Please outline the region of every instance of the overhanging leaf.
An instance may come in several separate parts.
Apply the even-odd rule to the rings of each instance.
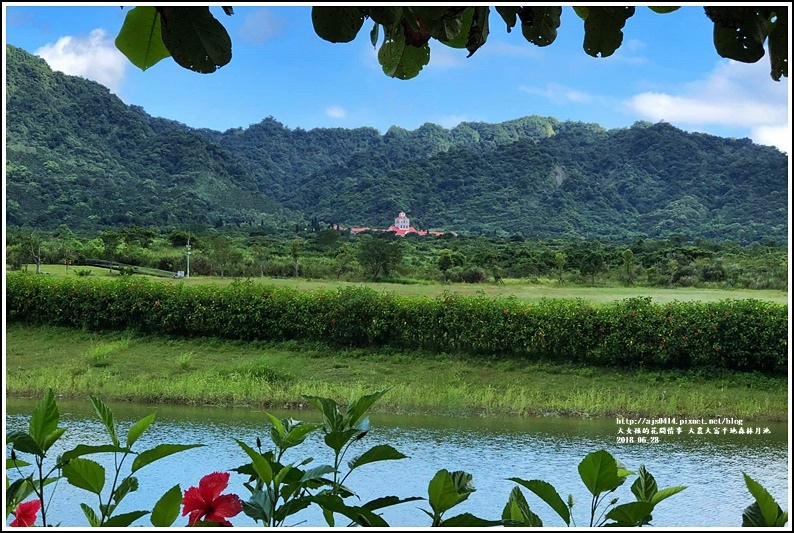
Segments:
[[[636,8],[632,6],[620,7],[611,7],[589,6],[584,26],[585,34],[583,47],[586,53],[594,57],[609,57],[622,45],[623,35],[622,29],[627,19],[633,15]]]
[[[781,76],[788,77],[788,37],[789,33],[788,16],[788,10],[787,6],[777,6],[773,7],[775,20],[768,37],[768,47],[770,56],[771,70],[771,77],[776,81],[780,81]]]
[[[12,445],[13,449],[25,453],[30,453],[44,458],[45,453],[42,449],[28,433],[16,430],[8,432],[6,436],[7,443]]]
[[[670,13],[678,10],[681,6],[648,6],[650,10],[654,11],[655,13],[664,14]]]
[[[560,19],[562,8],[557,6],[546,7],[538,6],[536,7],[523,7],[519,14],[522,22],[521,26],[522,34],[529,42],[541,47],[549,45],[554,42],[557,36],[557,29],[560,25]]]
[[[466,48],[469,52],[467,57],[471,57],[487,40],[489,32],[489,20],[490,6],[476,6],[474,9],[473,17],[471,26],[469,30]]]
[[[406,45],[404,36],[398,32],[395,32],[392,40],[385,40],[378,53],[378,59],[385,74],[389,76],[404,80],[410,79],[418,75],[422,68],[430,62],[430,49],[427,44],[417,47]]]
[[[162,7],[160,12],[161,16],[161,29],[163,42],[176,62],[183,67],[201,73],[211,73],[230,62],[232,55],[232,49],[231,40],[224,26],[212,16],[208,7],[183,7]]]
[[[345,43],[354,40],[363,25],[364,19],[364,15],[361,8],[357,7],[322,7],[314,6],[311,15],[313,25],[315,32],[320,38],[333,43]]]
[[[517,20],[517,15],[519,11],[520,7],[516,6],[495,6],[496,11],[502,18],[505,22],[507,26],[507,32],[510,33],[512,29],[516,24]]]
[[[115,45],[118,50],[127,57],[132,64],[144,71],[170,55],[162,39],[160,15],[154,6],[137,6],[128,12],[122,27],[115,40]]]

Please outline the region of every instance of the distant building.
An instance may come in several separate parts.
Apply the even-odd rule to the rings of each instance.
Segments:
[[[418,230],[410,225],[410,221],[404,211],[400,211],[398,215],[395,219],[393,225],[386,229],[382,229],[365,227],[354,227],[350,228],[350,232],[356,234],[366,231],[394,232],[399,236],[404,236],[410,233],[420,235],[420,236],[431,235],[439,236],[444,234],[445,232],[424,230]],[[339,230],[344,230],[348,229],[338,225],[334,227]],[[454,235],[458,235],[454,232],[449,232]]]

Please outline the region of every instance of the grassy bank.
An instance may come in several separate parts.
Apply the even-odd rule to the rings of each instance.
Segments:
[[[92,333],[53,327],[33,327],[10,324],[6,330],[6,395],[38,397],[48,385],[64,397],[85,398],[90,392],[108,401],[126,401],[226,405],[261,405],[273,407],[300,407],[302,393],[346,400],[351,392],[360,394],[391,386],[395,389],[376,406],[383,411],[461,415],[513,415],[611,416],[624,415],[709,417],[728,416],[752,420],[788,420],[788,379],[725,371],[713,375],[691,372],[627,372],[579,366],[543,364],[517,360],[483,360],[447,354],[411,353],[376,350],[332,350],[326,347],[296,343],[249,343],[202,339],[181,340],[116,333]]]

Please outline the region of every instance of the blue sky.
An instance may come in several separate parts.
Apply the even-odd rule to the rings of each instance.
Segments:
[[[198,74],[179,67],[170,57],[144,72],[129,63],[112,44],[131,6],[120,9],[122,3],[60,6],[4,3],[4,41],[45,58],[53,69],[99,81],[126,103],[142,106],[149,114],[216,130],[247,126],[271,116],[290,128],[373,126],[384,133],[392,124],[412,130],[429,121],[450,128],[462,121],[500,122],[530,115],[552,116],[559,119],[598,123],[606,128],[627,127],[639,120],[666,121],[682,129],[729,137],[746,137],[788,152],[791,140],[789,79],[771,80],[767,56],[755,64],[744,64],[720,58],[712,45],[712,25],[699,6],[690,5],[662,16],[641,5],[627,22],[622,46],[609,58],[593,58],[583,52],[583,24],[570,7],[564,7],[557,40],[543,49],[527,42],[517,27],[509,34],[500,16],[492,9],[488,42],[469,59],[466,50],[451,49],[431,39],[431,61],[414,80],[391,79],[382,72],[368,34],[373,22],[367,21],[354,42],[337,44],[322,41],[313,31],[310,5],[242,5],[229,17],[217,6],[211,10],[229,32],[233,45],[233,61],[213,74]]]

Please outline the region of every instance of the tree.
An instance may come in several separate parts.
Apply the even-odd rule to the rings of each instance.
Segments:
[[[442,249],[439,254],[437,261],[438,267],[441,271],[443,275],[444,282],[448,281],[447,280],[447,272],[453,265],[453,261],[450,249]]]
[[[631,249],[627,249],[622,253],[623,263],[625,268],[626,274],[626,285],[633,285],[634,277],[633,278],[634,255],[633,251]]]
[[[343,243],[340,247],[335,257],[337,270],[336,278],[339,279],[342,273],[348,271],[355,260],[355,255],[352,249],[348,243]]]
[[[358,260],[361,265],[372,274],[372,278],[376,280],[382,271],[386,275],[402,261],[402,249],[400,241],[387,241],[386,239],[369,236],[363,236],[358,248]]]
[[[256,244],[251,247],[251,252],[253,260],[255,264],[259,269],[260,273],[260,277],[264,277],[264,273],[265,267],[269,258],[270,252],[266,247],[260,244]]]
[[[603,254],[600,248],[595,247],[591,247],[581,256],[579,268],[582,275],[589,275],[591,278],[591,284],[595,286],[595,276],[603,271],[605,267],[605,262]]]
[[[557,283],[561,285],[564,284],[563,273],[563,269],[567,258],[565,254],[561,252],[557,252],[554,257],[555,265],[557,269],[558,278]]]
[[[225,277],[225,269],[230,266],[235,256],[231,239],[226,236],[219,236],[212,239],[210,243],[210,257],[214,267],[218,269],[222,278]]]
[[[291,252],[290,252],[294,262],[294,277],[299,277],[299,259],[301,250],[301,246],[302,242],[299,238],[295,238],[291,243]]]
[[[373,21],[369,37],[376,48],[382,31],[383,37],[377,56],[385,75],[402,79],[414,78],[430,60],[430,41],[434,40],[448,47],[467,50],[469,58],[485,44],[490,33],[490,6],[317,6],[312,8],[311,16],[315,33],[324,40],[334,43],[353,42],[367,19]],[[169,55],[182,67],[201,73],[211,73],[230,62],[232,57],[232,41],[226,29],[211,13],[208,6],[139,6],[130,10],[116,39],[116,47],[135,65],[144,71]],[[769,50],[770,74],[775,81],[788,76],[788,6],[705,6],[703,14],[713,22],[713,45],[719,56],[746,63],[755,63],[765,55],[765,44]],[[586,6],[572,7],[584,23],[583,50],[592,57],[609,57],[622,45],[624,27],[637,10],[634,6]],[[544,47],[554,43],[561,23],[562,8],[558,6],[496,6],[495,10],[504,22],[508,33],[518,25],[524,38],[535,46]],[[647,6],[657,14],[676,12],[677,6]],[[231,16],[234,8],[222,7],[225,14]]]

